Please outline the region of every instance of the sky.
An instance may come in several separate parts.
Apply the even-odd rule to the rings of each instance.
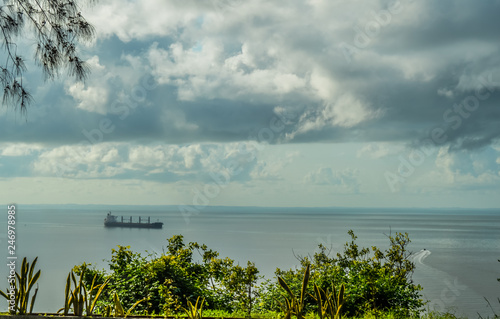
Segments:
[[[109,0],[82,7],[82,13],[96,28],[95,42],[78,48],[93,72],[83,84],[62,73],[57,79],[45,81],[42,71],[30,62],[24,80],[34,99],[25,118],[12,107],[0,106],[0,202],[23,204],[78,204],[179,205],[179,209],[190,212],[214,205],[247,206],[437,207],[500,208],[500,42],[498,37],[500,1],[459,1],[258,0]],[[27,30],[19,44],[28,60],[33,56],[34,40]]]

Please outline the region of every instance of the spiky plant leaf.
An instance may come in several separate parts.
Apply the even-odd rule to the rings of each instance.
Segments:
[[[65,292],[65,298],[64,311],[64,315],[67,316],[69,312],[70,303],[70,288],[71,284],[70,273],[69,273],[67,278]]]
[[[87,315],[92,315],[93,310],[101,294],[106,286],[109,282],[110,278],[109,278],[101,285],[100,285],[99,289],[94,297],[90,307],[87,312],[88,312]]]
[[[339,309],[343,304],[344,302],[344,298],[345,286],[346,285],[342,284],[339,291],[338,298],[338,305]]]
[[[77,283],[76,278],[72,270],[70,273],[72,281],[74,286],[77,287]]]
[[[289,294],[292,299],[296,298],[295,297],[288,285],[282,278],[278,276],[278,281],[282,288]]]
[[[118,296],[116,292],[115,291],[114,296],[115,312],[115,316],[119,316],[120,317],[124,316],[124,311]]]
[[[285,300],[285,304],[286,308],[285,311],[285,315],[283,319],[291,319],[292,312],[291,305],[288,299],[286,297]]]
[[[29,282],[27,290],[28,294],[29,292],[32,288],[39,278],[41,274],[41,270],[37,270],[39,271],[32,277],[30,275],[29,280]]]
[[[310,277],[310,265],[308,264],[304,273],[303,283],[302,284],[301,297],[300,302],[301,306],[303,306],[305,297],[306,295],[307,287]]]
[[[111,306],[109,305],[107,305],[105,309],[105,315],[106,317],[110,317],[111,315]]]
[[[79,301],[77,297],[75,292],[73,291],[71,291],[71,296],[70,301],[73,307],[73,313],[74,315],[78,315],[79,305]]]
[[[30,267],[29,268],[29,273],[28,278],[32,278],[34,270],[34,268],[37,262],[38,258],[39,257],[35,257],[35,258],[32,263]]]
[[[335,299],[334,295],[330,294],[328,298],[326,299],[327,309],[328,312],[331,319],[334,319],[335,317],[336,312]]]
[[[31,301],[29,313],[32,313],[33,309],[37,294],[38,290],[38,286],[37,284],[37,288],[36,288],[32,298]]]
[[[144,298],[140,300],[135,303],[130,307],[124,317],[126,318],[133,310],[138,304],[146,300],[148,298]]]
[[[1,290],[0,291],[0,295],[4,297],[5,299],[9,300],[10,298],[6,293]]]
[[[322,299],[322,291],[315,283],[314,285],[315,299],[316,299],[318,307],[318,314],[320,318],[320,319],[324,319],[325,315],[323,303]]]

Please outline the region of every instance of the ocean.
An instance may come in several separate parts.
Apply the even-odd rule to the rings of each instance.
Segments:
[[[411,240],[410,249],[414,252],[413,259],[417,266],[413,279],[424,287],[423,294],[429,310],[448,311],[471,318],[493,316],[493,311],[500,315],[500,284],[497,280],[500,275],[500,210],[440,209],[305,208],[215,207],[207,207],[189,216],[181,214],[177,206],[107,206],[91,205],[37,206],[17,205],[16,210],[16,254],[19,264],[25,255],[31,260],[39,256],[38,267],[42,271],[34,312],[55,312],[63,306],[66,276],[73,266],[86,262],[106,270],[112,249],[120,245],[130,245],[132,250],[143,253],[161,253],[169,238],[177,234],[183,235],[186,242],[195,241],[219,252],[221,257],[230,257],[245,266],[247,260],[253,261],[265,278],[272,278],[277,267],[283,269],[298,267],[297,256],[313,255],[320,243],[339,253],[349,239],[348,230],[352,229],[358,237],[359,246],[387,248],[388,244],[387,234],[407,231]],[[151,216],[151,220],[164,222],[163,230],[151,229],[104,228],[103,221],[108,211],[124,216]],[[7,287],[7,206],[0,215],[0,246],[3,251],[4,266],[0,266],[1,289]],[[0,311],[7,311],[7,301],[0,300]],[[485,298],[490,301],[493,309],[489,308]]]

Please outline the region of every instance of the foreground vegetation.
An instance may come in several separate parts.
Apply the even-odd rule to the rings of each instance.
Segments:
[[[410,240],[407,234],[388,235],[389,245],[384,251],[376,247],[364,248],[357,246],[355,234],[349,230],[350,241],[346,242],[343,251],[333,255],[327,247],[319,244],[319,251],[312,256],[299,257],[300,268],[285,270],[277,269],[275,278],[264,280],[253,262],[249,262],[243,267],[231,259],[219,257],[219,253],[195,242],[185,243],[183,236],[177,235],[170,238],[163,253],[144,256],[130,250],[130,246],[119,246],[113,249],[108,271],[96,269],[85,263],[74,267],[68,275],[64,292],[64,303],[58,313],[65,315],[95,315],[126,317],[131,314],[173,316],[186,316],[191,319],[200,319],[204,317],[244,317],[298,319],[337,319],[342,317],[363,318],[455,318],[454,314],[424,314],[425,303],[420,294],[421,286],[414,283],[412,277],[416,265],[409,259],[411,254],[408,248]],[[14,291],[0,292],[7,300],[11,300],[12,292],[16,297],[10,308],[10,314],[24,314],[32,312],[38,288],[30,295],[41,272],[35,272],[36,259],[30,264],[24,259],[20,274],[16,274]]]

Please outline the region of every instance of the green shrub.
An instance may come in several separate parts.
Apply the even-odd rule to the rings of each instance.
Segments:
[[[283,271],[277,268],[276,276],[284,279],[296,295],[301,290],[302,275],[309,264],[311,271],[310,280],[312,284],[308,288],[309,298],[305,297],[305,312],[313,312],[317,310],[317,304],[312,297],[314,284],[324,290],[331,287],[332,283],[345,284],[345,302],[342,307],[342,311],[348,316],[362,316],[368,313],[379,313],[390,312],[399,317],[406,317],[418,315],[424,303],[420,296],[421,287],[413,283],[412,276],[415,266],[409,259],[410,253],[407,246],[410,242],[408,235],[399,233],[394,236],[388,236],[390,244],[389,248],[383,251],[376,247],[368,248],[360,248],[356,243],[357,238],[352,231],[348,231],[352,241],[345,244],[343,253],[339,253],[334,257],[330,257],[324,245],[319,245],[320,251],[311,258],[300,258],[301,269]],[[282,300],[286,293],[277,289],[278,282],[274,281],[267,281],[264,286],[265,293],[261,293],[262,298],[260,304],[262,309],[278,311],[281,307],[275,300]]]
[[[258,276],[258,270],[253,263],[248,262],[247,267],[235,265],[233,260],[226,258],[219,258],[219,253],[195,242],[185,244],[181,235],[176,235],[169,239],[165,252],[160,255],[151,255],[144,257],[130,250],[130,246],[120,246],[112,251],[112,256],[109,264],[111,273],[90,269],[85,272],[84,283],[89,286],[95,276],[97,284],[109,281],[102,294],[102,300],[96,305],[96,312],[104,313],[106,308],[113,307],[113,300],[115,292],[124,307],[131,307],[136,301],[146,298],[145,302],[140,303],[134,310],[138,313],[171,315],[189,307],[189,303],[194,304],[198,297],[204,298],[204,309],[215,309],[229,312],[240,311],[251,313],[252,307],[256,302],[254,289]],[[86,267],[85,263],[74,268],[77,273]]]

